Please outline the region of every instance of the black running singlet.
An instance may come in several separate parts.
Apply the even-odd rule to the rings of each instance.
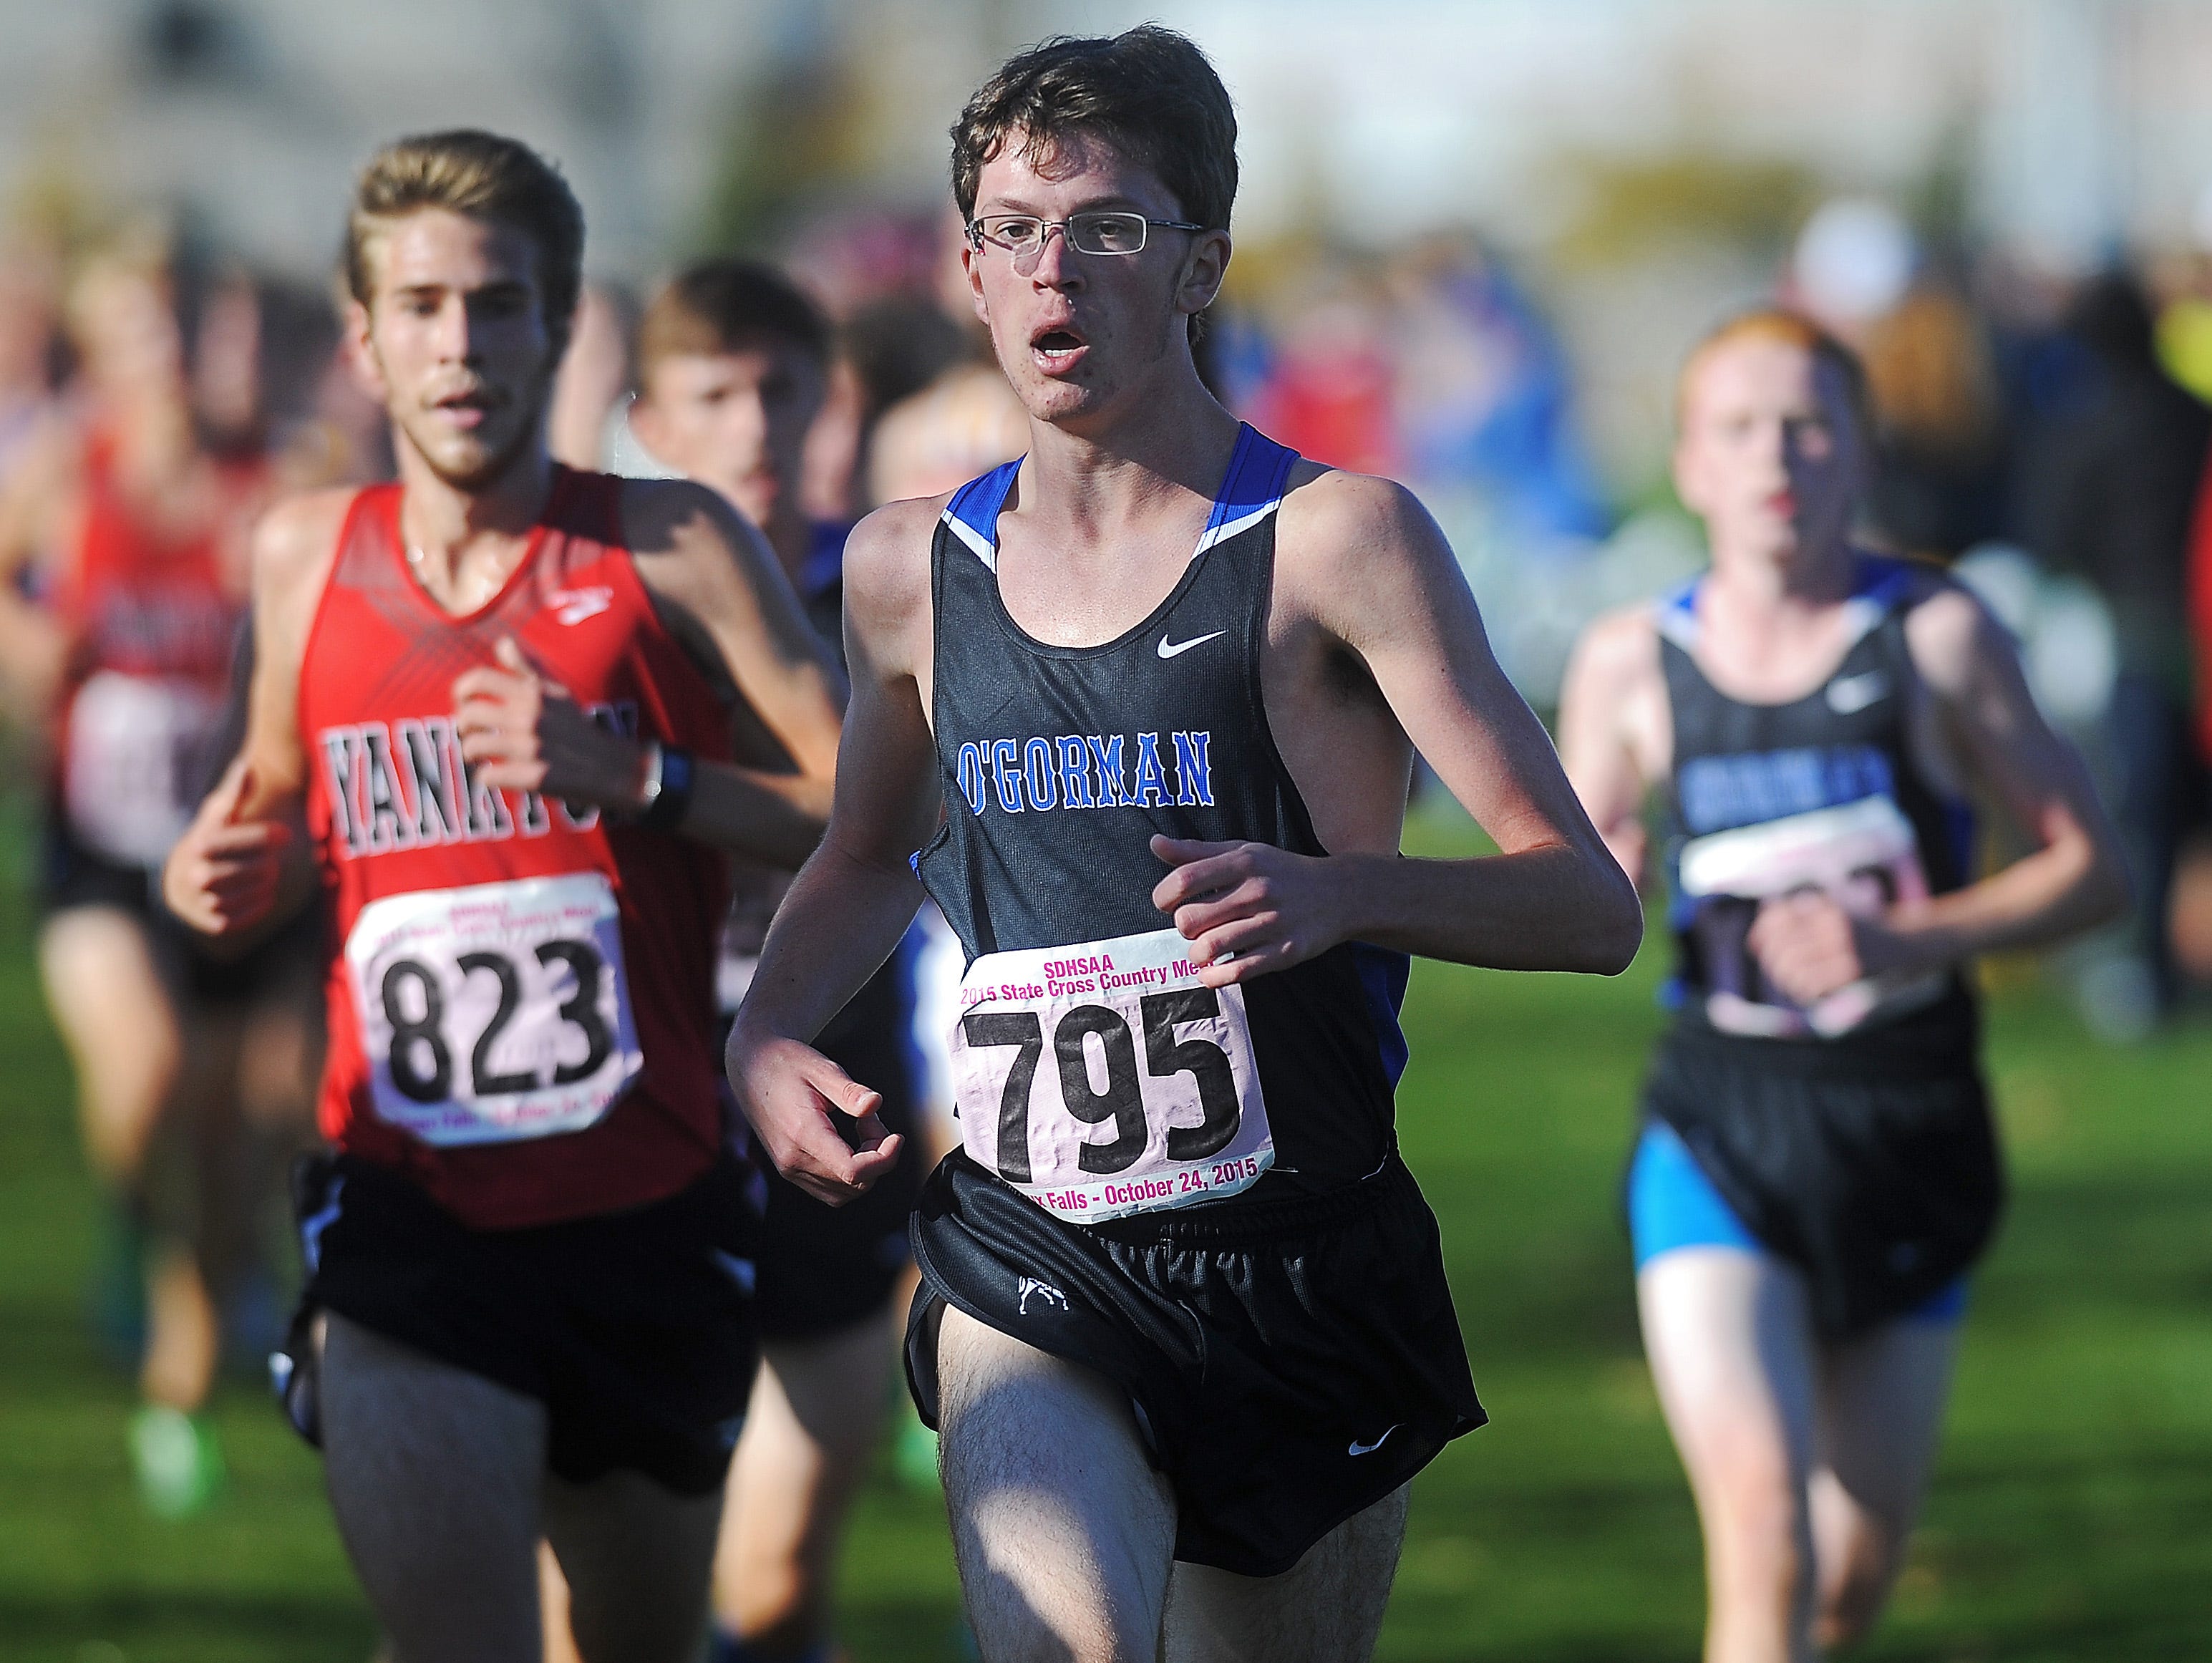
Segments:
[[[1261,700],[1260,660],[1273,574],[1276,510],[1295,454],[1244,427],[1208,523],[1181,581],[1148,618],[1115,640],[1087,648],[1048,646],[1024,634],[1004,608],[998,588],[995,524],[1019,466],[1010,462],[954,495],[933,537],[934,735],[948,813],[944,828],[915,860],[918,871],[970,961],[951,1043],[963,1143],[971,1157],[1057,1216],[1078,1223],[1295,1188],[1325,1192],[1372,1174],[1393,1146],[1393,1089],[1407,1053],[1397,1018],[1408,972],[1406,956],[1355,943],[1235,988],[1206,989],[1151,893],[1168,870],[1147,847],[1150,836],[1261,841],[1308,855],[1326,853],[1273,740]]]
[[[1905,614],[1946,581],[1935,571],[1904,561],[1860,555],[1854,579],[1850,644],[1837,671],[1819,689],[1791,703],[1742,703],[1717,690],[1695,664],[1697,580],[1660,602],[1656,619],[1674,729],[1674,764],[1663,806],[1683,1019],[1747,1037],[1832,1039],[1955,999],[1960,985],[1951,970],[1872,977],[1802,1008],[1765,981],[1745,938],[1763,901],[1808,888],[1826,891],[1856,916],[1876,915],[1892,904],[1958,889],[1968,876],[1972,821],[1967,806],[1938,792],[1916,762],[1908,739],[1908,694],[1916,676],[1905,635]]]

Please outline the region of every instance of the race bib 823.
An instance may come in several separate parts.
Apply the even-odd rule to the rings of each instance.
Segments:
[[[377,1116],[436,1147],[522,1140],[580,1130],[598,1122],[642,1072],[614,897],[606,875],[593,871],[383,897],[361,910],[344,949]]]

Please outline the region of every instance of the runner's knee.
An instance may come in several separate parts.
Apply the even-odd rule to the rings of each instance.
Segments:
[[[1869,1631],[1885,1605],[1899,1568],[1905,1533],[1871,1514],[1863,1514],[1839,1542],[1823,1544],[1824,1558],[1832,1556],[1834,1563],[1822,1565],[1820,1607],[1814,1636],[1822,1648],[1850,1645]]]
[[[1764,1604],[1771,1599],[1794,1605],[1811,1571],[1807,1523],[1802,1503],[1785,1488],[1776,1483],[1743,1484],[1701,1503],[1711,1575],[1717,1594],[1740,1594]]]

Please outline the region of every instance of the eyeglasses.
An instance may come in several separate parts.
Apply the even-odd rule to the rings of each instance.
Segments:
[[[1053,231],[1060,231],[1071,248],[1083,254],[1129,256],[1144,251],[1150,227],[1198,233],[1208,228],[1192,222],[1152,219],[1134,210],[1093,210],[1074,214],[1059,222],[1028,215],[994,215],[970,221],[965,228],[971,246],[979,251],[985,241],[1010,252],[1015,271],[1024,276],[1034,270]]]

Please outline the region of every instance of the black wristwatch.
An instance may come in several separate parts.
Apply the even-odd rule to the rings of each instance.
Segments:
[[[676,830],[687,814],[693,792],[696,759],[689,750],[651,740],[640,809],[634,822],[642,828],[664,831]]]

